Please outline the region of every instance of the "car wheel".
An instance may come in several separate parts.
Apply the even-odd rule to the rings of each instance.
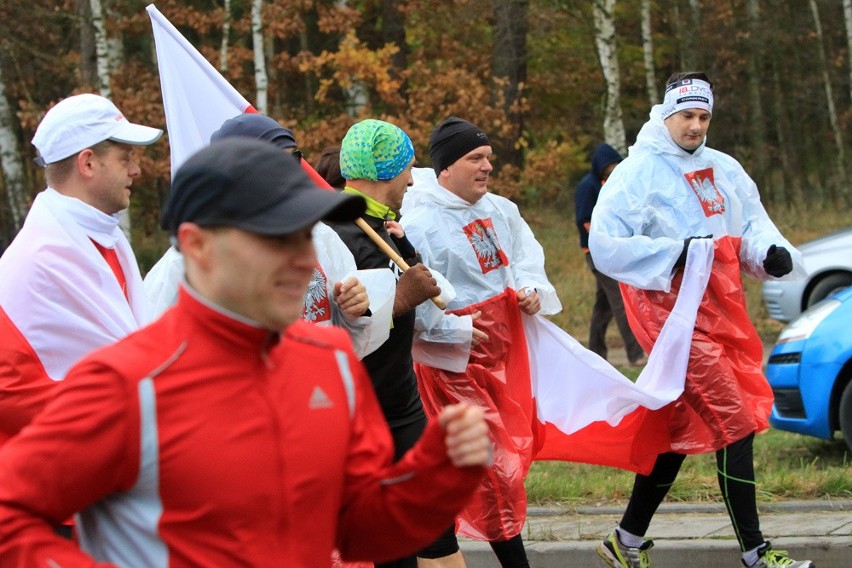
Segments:
[[[851,453],[852,451],[852,381],[845,388],[840,401],[839,410],[839,421],[842,434]]]
[[[841,272],[828,275],[819,281],[810,292],[807,300],[806,307],[810,307],[835,292],[847,287],[852,286],[852,273],[847,273]]]

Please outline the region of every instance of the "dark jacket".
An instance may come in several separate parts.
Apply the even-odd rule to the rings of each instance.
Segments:
[[[425,416],[419,394],[411,356],[414,327],[415,311],[393,318],[393,325],[388,340],[362,360],[368,371],[381,407],[389,426],[393,428],[408,424]],[[354,222],[346,223],[327,223],[335,230],[352,253],[358,269],[386,268],[394,271],[397,279],[402,272]],[[384,220],[365,215],[366,222],[407,261],[414,250],[406,239],[400,244],[389,235],[384,226]]]
[[[582,179],[578,185],[575,196],[575,216],[580,238],[580,246],[584,251],[588,251],[588,226],[590,222],[593,209],[597,201],[602,185],[601,181],[603,169],[612,164],[621,162],[623,159],[616,149],[605,143],[601,143],[595,150],[591,160],[591,169]]]

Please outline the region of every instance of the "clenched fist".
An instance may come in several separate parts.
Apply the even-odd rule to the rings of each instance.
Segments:
[[[341,282],[337,282],[334,286],[334,299],[341,311],[353,318],[362,316],[369,307],[369,298],[365,287],[356,277],[352,276]]]
[[[412,310],[421,303],[435,296],[440,295],[441,291],[428,268],[421,264],[416,264],[404,272],[397,283],[393,309],[393,317],[404,314]]]
[[[493,452],[487,424],[484,417],[484,412],[482,408],[460,403],[445,407],[439,417],[439,423],[446,433],[445,441],[449,459],[456,467],[477,466],[490,466],[493,459]]]

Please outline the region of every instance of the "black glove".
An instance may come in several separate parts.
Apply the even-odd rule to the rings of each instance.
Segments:
[[[428,268],[422,264],[413,265],[401,275],[397,283],[392,315],[395,317],[409,312],[421,303],[435,296],[439,296],[441,291]]]
[[[776,277],[781,277],[791,272],[793,268],[792,258],[788,250],[784,246],[779,247],[773,244],[769,248],[763,263],[764,270],[771,276]]]
[[[683,248],[673,267],[675,269],[684,267],[690,242],[694,239],[704,239],[711,238],[714,236],[712,235],[699,236],[695,236],[689,237],[684,240]]]
[[[397,237],[391,233],[391,238],[396,247],[399,252],[401,257],[405,259],[410,266],[420,261],[416,251],[414,247],[407,238],[407,236]],[[416,259],[416,262],[410,262],[409,259]]]

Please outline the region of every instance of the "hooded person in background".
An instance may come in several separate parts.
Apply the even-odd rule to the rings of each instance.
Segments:
[[[350,252],[334,231],[323,223],[317,223],[313,230],[313,238],[318,260],[305,299],[304,319],[323,325],[333,324],[344,328],[350,333],[356,353],[361,357],[379,347],[387,338],[392,305],[394,284],[391,278],[383,278],[380,273],[360,274],[361,278],[367,278],[371,285],[369,292],[364,283],[359,280],[354,260]],[[298,160],[302,160],[293,132],[268,116],[254,113],[245,113],[227,120],[211,136],[211,143],[227,139],[245,138],[266,141]],[[177,300],[179,284],[183,277],[184,269],[181,253],[171,246],[145,277],[145,289],[154,307],[155,314],[159,314]]]
[[[596,269],[588,247],[588,233],[593,211],[602,186],[615,168],[622,160],[621,155],[610,145],[603,143],[596,147],[591,160],[591,169],[582,179],[578,185],[575,195],[575,215],[581,247],[584,253],[585,261],[595,278],[596,284],[595,300],[591,316],[588,347],[606,360],[608,352],[606,341],[607,326],[614,317],[623,341],[628,360],[631,366],[642,366],[647,362],[647,358],[630,329],[617,281],[607,276]]]
[[[405,457],[392,466],[392,443],[365,372],[343,330],[309,324],[300,319],[307,287],[316,263],[310,228],[320,219],[350,220],[364,212],[363,200],[319,189],[296,162],[265,142],[242,139],[215,143],[188,158],[176,172],[162,224],[179,243],[187,269],[177,303],[155,322],[115,344],[91,353],[72,369],[51,402],[27,429],[0,449],[0,568],[29,566],[156,568],[197,566],[327,568],[335,545],[348,560],[380,560],[407,554],[426,543],[448,524],[479,481],[490,458],[490,444],[481,409],[460,405],[446,409]],[[51,527],[77,512],[79,544],[55,535]]]
[[[119,226],[120,212],[129,206],[133,181],[141,174],[135,149],[154,143],[162,134],[162,130],[129,122],[110,100],[94,94],[79,94],[60,101],[45,114],[32,140],[39,154],[37,162],[43,166],[48,187],[36,197],[20,231],[0,259],[0,407],[0,445],[31,421],[44,405],[48,396],[74,363],[93,349],[115,342],[149,321],[151,316],[134,252]]]
[[[636,476],[629,504],[618,526],[597,549],[607,566],[638,568],[650,565],[651,540],[643,540],[655,511],[668,492],[687,454],[716,452],[719,485],[737,537],[744,566],[763,568],[813,568],[813,562],[791,560],[785,551],[773,550],[760,531],[756,500],[753,448],[754,433],[767,429],[774,396],[762,373],[762,343],[747,314],[741,273],[761,279],[802,277],[804,271],[800,254],[781,234],[763,209],[756,185],[733,157],[706,146],[706,135],[714,111],[713,85],[703,72],[676,73],[668,79],[663,104],[654,106],[627,157],[612,173],[601,193],[591,221],[589,247],[598,270],[621,282],[628,318],[639,342],[649,353],[679,294],[688,244],[697,237],[714,239],[714,257],[711,275],[695,321],[684,393],[667,408],[670,451],[659,454],[651,474]]]
[[[495,464],[460,516],[459,530],[462,535],[488,541],[504,568],[529,566],[521,533],[526,516],[525,478],[531,464],[534,447],[533,414],[529,366],[521,314],[555,314],[562,307],[544,269],[544,252],[513,202],[488,192],[491,147],[485,131],[465,120],[452,116],[438,125],[430,135],[430,153],[433,169],[415,169],[415,187],[404,197],[402,226],[427,265],[443,275],[455,289],[455,298],[447,304],[448,312],[435,322],[420,317],[415,353],[418,382],[427,412],[436,417],[444,406],[461,401],[485,407],[495,445]],[[519,390],[526,393],[521,401],[512,396]],[[438,342],[454,336],[455,343]]]

